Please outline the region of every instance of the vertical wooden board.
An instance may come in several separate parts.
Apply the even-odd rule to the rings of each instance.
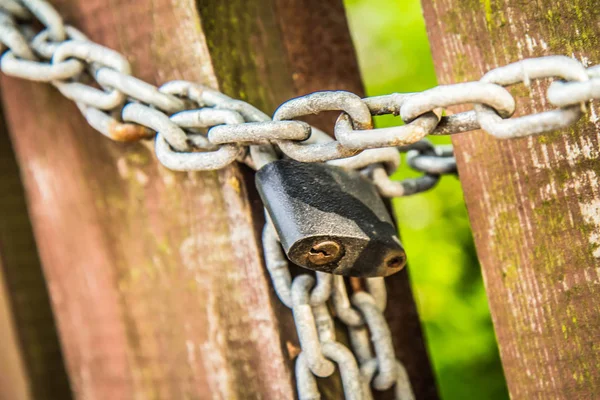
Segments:
[[[88,399],[205,398],[210,395],[215,398],[292,398],[294,391],[270,298],[241,177],[237,166],[221,172],[178,174],[158,166],[151,152],[151,142],[126,146],[108,141],[89,128],[71,103],[48,87],[3,78],[3,93],[13,137],[25,176],[38,245],[42,257],[66,355],[69,374],[77,397]],[[68,21],[72,21],[93,39],[128,55],[139,78],[158,83],[178,77],[217,86],[193,3],[123,1],[110,7],[99,1],[63,2],[55,2]]]
[[[0,399],[69,399],[71,395],[48,295],[30,222],[28,217],[24,191],[19,171],[4,122],[3,117],[0,122],[0,202],[0,301],[2,310],[0,320],[0,353],[2,357],[0,363]]]
[[[511,397],[515,399],[587,399],[600,397],[600,300],[598,289],[600,281],[600,190],[598,184],[600,169],[600,128],[597,103],[592,103],[587,115],[572,128],[536,137],[505,141],[496,140],[482,132],[459,135],[454,138],[460,175],[482,266],[492,314]],[[423,2],[428,31],[440,84],[479,79],[488,69],[527,57],[557,54],[572,56],[590,65],[600,63],[600,11],[594,1],[501,1],[433,0]],[[517,97],[517,116],[550,108],[544,92],[549,82],[533,82],[531,87],[517,86],[510,91]]]
[[[342,2],[335,0],[320,1],[316,0],[276,0],[271,3],[260,0],[251,1],[198,2],[199,11],[216,74],[223,91],[235,97],[240,97],[271,114],[281,102],[293,97],[321,90],[346,90],[360,95],[364,93],[354,49],[348,29]],[[391,277],[386,278],[389,299],[386,314],[393,336],[396,353],[406,367],[417,399],[437,399],[438,395],[406,269]],[[307,119],[313,124],[330,133],[337,115],[324,113]],[[330,388],[323,388],[323,397],[335,399],[340,396]],[[393,398],[392,391],[374,393],[376,398]],[[281,32],[280,36],[257,35],[256,32],[269,32],[273,30]],[[247,49],[251,54],[235,51],[229,49]],[[290,313],[284,311],[279,318],[283,318]],[[291,345],[298,346],[297,341],[291,341]],[[236,18],[240,15],[247,15],[244,19]]]
[[[0,400],[26,400],[32,398],[26,369],[24,363],[22,349],[18,339],[16,328],[14,322],[14,316],[11,308],[8,289],[3,272],[3,266],[0,257],[0,352],[3,356],[3,360],[0,363]]]

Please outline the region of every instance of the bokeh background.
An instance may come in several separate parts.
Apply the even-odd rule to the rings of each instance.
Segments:
[[[456,177],[444,177],[436,188],[428,193],[395,200],[394,205],[402,237],[409,259],[411,281],[414,290],[442,400],[469,399],[507,399],[508,395],[499,357],[498,350],[460,184]],[[398,92],[422,91],[437,84],[421,8],[420,0],[345,0],[349,22],[367,92],[370,96]],[[387,116],[375,119],[378,126],[390,126],[399,124],[398,118]],[[396,179],[416,175],[403,167],[397,174]],[[449,138],[434,138],[434,143],[450,143]]]

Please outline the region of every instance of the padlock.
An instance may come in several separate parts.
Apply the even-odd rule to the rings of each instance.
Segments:
[[[257,188],[278,235],[287,257],[295,264],[313,270],[348,276],[363,277],[387,276],[402,269],[406,263],[406,255],[389,212],[373,184],[359,173],[328,164],[304,163],[284,158],[267,164],[256,173]]]

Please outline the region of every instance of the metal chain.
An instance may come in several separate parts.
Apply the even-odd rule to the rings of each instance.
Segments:
[[[301,349],[296,361],[295,371],[299,400],[320,399],[315,377],[327,377],[332,375],[336,364],[340,371],[346,399],[372,399],[371,390],[387,390],[394,387],[395,399],[413,400],[414,396],[404,366],[395,358],[391,332],[383,314],[387,300],[384,278],[365,278],[366,290],[354,292],[350,300],[343,277],[320,272],[316,272],[316,285],[314,276],[306,274],[299,275],[292,280],[287,260],[279,243],[275,229],[267,215],[267,219],[262,238],[265,261],[276,294],[282,303],[292,309]],[[330,307],[334,309],[335,317],[348,327],[352,351],[336,340],[335,329]]]
[[[571,125],[581,118],[586,102],[600,97],[600,67],[586,68],[578,61],[564,56],[554,56],[524,60],[490,71],[479,81],[440,86],[420,93],[399,93],[362,99],[352,93],[341,91],[317,92],[289,100],[279,107],[272,119],[252,106],[195,83],[178,81],[168,83],[159,88],[133,77],[129,62],[119,53],[91,41],[75,28],[65,25],[56,10],[45,0],[0,0],[0,42],[7,48],[0,61],[0,68],[5,74],[30,80],[51,83],[64,95],[76,102],[83,115],[94,128],[115,141],[133,141],[156,137],[155,148],[158,160],[169,168],[182,171],[220,169],[237,160],[257,168],[277,157],[277,151],[303,162],[330,162],[349,168],[368,168],[368,172],[383,196],[392,197],[418,193],[434,186],[441,174],[455,171],[448,150],[421,149],[409,165],[426,174],[421,178],[397,182],[387,178],[398,164],[397,146],[413,145],[429,135],[449,135],[482,128],[498,138],[514,138],[547,132]],[[515,100],[504,87],[521,82],[529,86],[534,79],[561,78],[551,84],[546,93],[555,110],[510,119],[515,110]],[[327,110],[340,110],[341,114],[333,129],[333,138],[294,118]],[[399,115],[405,124],[401,126],[373,129],[372,116],[385,114]],[[441,109],[460,105],[472,105],[474,110],[452,115],[441,116]],[[35,35],[31,23],[34,16],[47,28]]]
[[[587,101],[600,98],[600,66],[587,68],[572,58],[555,56],[523,60],[488,72],[480,81],[441,86],[419,93],[401,93],[365,98],[343,91],[317,92],[289,100],[279,107],[272,118],[249,104],[193,82],[174,81],[158,87],[132,77],[130,63],[121,54],[91,41],[75,28],[65,25],[56,10],[46,0],[0,0],[0,42],[3,54],[0,60],[0,70],[10,76],[52,84],[66,97],[74,101],[91,126],[112,140],[126,142],[154,138],[157,159],[168,168],[180,171],[213,170],[223,168],[237,160],[257,169],[283,154],[302,162],[325,162],[351,169],[359,169],[374,182],[382,196],[393,197],[419,193],[434,187],[441,175],[457,173],[451,147],[434,146],[424,138],[429,135],[450,135],[482,128],[497,138],[516,138],[552,131],[574,124],[583,114]],[[315,277],[305,274],[292,278],[274,229],[268,220],[263,233],[265,261],[277,296],[293,313],[302,351],[296,359],[296,380],[300,399],[320,399],[315,377],[327,377],[333,373],[336,365],[340,371],[346,399],[372,399],[371,389],[386,390],[394,387],[396,399],[413,400],[414,396],[404,366],[395,358],[390,330],[383,315],[387,297],[383,277],[363,280],[367,290],[356,290],[350,298],[343,277],[319,273]],[[547,89],[548,101],[557,109],[511,119],[516,107],[515,99],[504,87],[521,82],[529,86],[532,80],[559,77]],[[341,111],[333,129],[333,137],[294,118],[330,110]],[[419,178],[392,181],[389,177],[400,165],[399,152],[405,152],[408,166],[425,174]],[[352,351],[336,340],[331,310],[347,326]],[[373,128],[373,115],[399,115],[404,125],[377,129]],[[444,108],[471,104],[474,110],[452,115],[441,115]],[[35,34],[32,22],[35,17],[46,28]]]

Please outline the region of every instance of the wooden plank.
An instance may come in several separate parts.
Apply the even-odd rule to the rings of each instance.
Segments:
[[[600,147],[598,105],[592,104],[587,116],[573,128],[537,137],[506,141],[495,140],[482,132],[460,135],[454,138],[460,175],[478,250],[507,381],[512,399],[584,399],[600,397],[600,318],[600,300],[598,288],[600,281],[600,190],[598,185]],[[430,40],[440,83],[446,83],[477,79],[487,70],[522,58],[564,53],[594,65],[600,63],[600,12],[594,0],[569,2],[546,0],[527,2],[517,0],[489,1],[436,0],[423,2]],[[528,90],[521,85],[512,91],[518,98],[518,115],[550,108],[544,96],[548,82],[534,82]]]
[[[125,145],[111,142],[92,131],[78,114],[74,105],[46,86],[2,78],[2,87],[10,128],[24,176],[36,239],[39,247],[64,348],[69,376],[77,398],[103,399],[166,398],[294,398],[292,363],[288,348],[298,347],[290,312],[277,302],[265,274],[258,242],[263,216],[249,169],[233,166],[220,172],[180,174],[158,167],[148,143]],[[233,96],[247,100],[270,113],[284,99],[316,89],[337,88],[361,92],[359,76],[340,1],[213,1],[123,0],[107,6],[102,0],[53,1],[65,18],[96,41],[125,53],[138,77],[157,84],[173,79],[186,79],[218,87]],[[389,313],[398,317],[393,330],[402,333],[396,343],[412,377],[417,395],[435,391],[405,273],[389,282],[399,292],[391,294],[390,305],[398,298],[407,301]],[[333,383],[324,394],[326,398],[339,398],[339,384]],[[322,126],[332,123],[331,115],[313,121]]]
[[[9,294],[2,268],[0,268],[0,351],[3,356],[3,360],[0,364],[0,400],[26,400],[32,398],[29,387],[28,378],[21,351],[21,347],[18,339],[12,311],[10,307]]]
[[[0,197],[0,353],[2,357],[0,364],[0,399],[12,400],[27,399],[69,399],[71,395],[48,295],[26,207],[24,190],[3,118],[0,117]]]

